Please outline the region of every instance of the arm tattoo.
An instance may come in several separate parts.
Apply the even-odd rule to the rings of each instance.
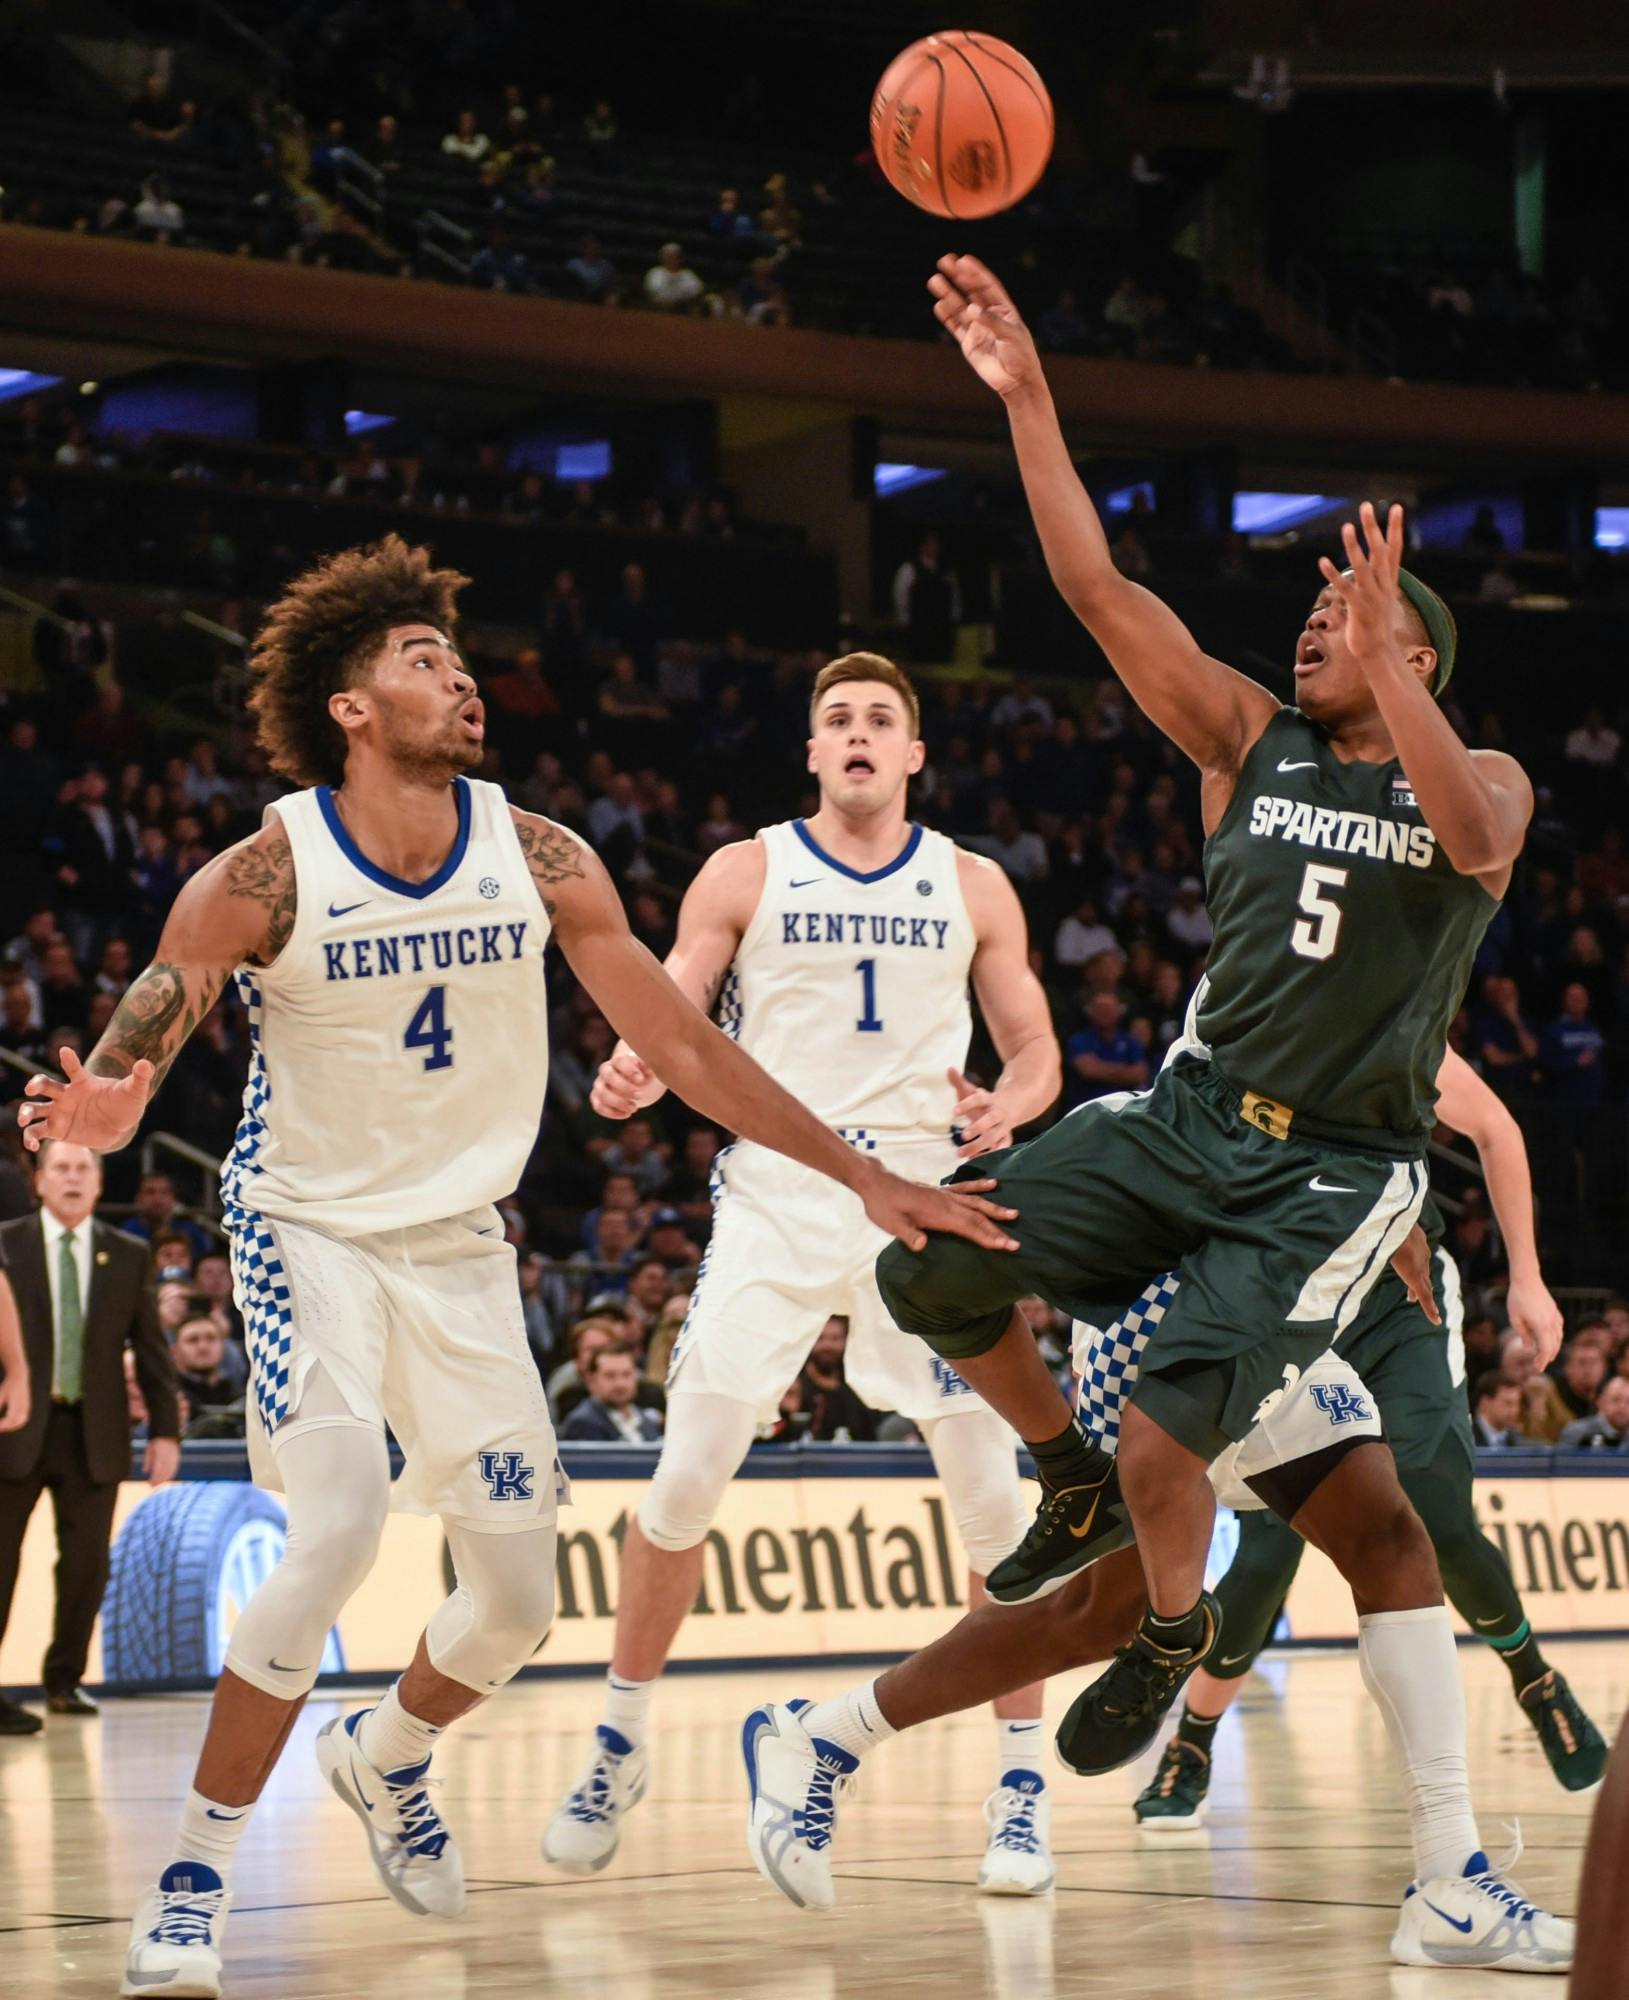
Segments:
[[[225,970],[203,973],[189,995],[186,967],[156,961],[127,988],[105,1033],[85,1063],[90,1074],[119,1080],[130,1075],[138,1061],[145,1059],[155,1065],[154,1093],[162,1083],[182,1046],[210,1010],[229,976]]]
[[[255,958],[262,966],[272,963],[287,943],[297,914],[296,878],[288,839],[279,832],[262,843],[247,844],[230,857],[225,868],[227,895],[254,901],[266,908],[268,925]]]
[[[548,820],[522,819],[517,816],[514,821],[517,838],[546,912],[552,921],[555,913],[555,903],[546,892],[546,887],[564,880],[585,878],[581,846],[563,829]]]

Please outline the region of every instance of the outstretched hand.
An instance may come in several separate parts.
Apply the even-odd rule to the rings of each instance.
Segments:
[[[1391,1259],[1392,1268],[1403,1282],[1412,1302],[1419,1307],[1433,1325],[1440,1326],[1442,1322],[1432,1286],[1430,1249],[1423,1230],[1417,1222],[1400,1248]]]
[[[1040,377],[1040,362],[1032,337],[1002,285],[977,257],[949,254],[941,259],[927,286],[935,298],[934,314],[959,343],[964,356],[983,381],[1004,397]]]
[[[952,1127],[959,1156],[967,1160],[1011,1146],[1014,1140],[1011,1119],[994,1092],[976,1085],[958,1069],[952,1067],[946,1074],[957,1094],[952,1116]]]
[[[102,1152],[117,1150],[132,1138],[145,1111],[155,1073],[154,1065],[146,1059],[137,1060],[128,1076],[116,1080],[90,1074],[72,1049],[65,1046],[58,1052],[66,1082],[40,1073],[29,1078],[17,1115],[25,1147],[36,1154],[46,1139],[68,1141]]]
[[[1318,564],[1346,615],[1346,636],[1349,650],[1361,660],[1384,652],[1395,643],[1399,578],[1404,550],[1404,517],[1401,505],[1391,505],[1383,533],[1373,504],[1365,500],[1360,507],[1361,537],[1352,522],[1342,524],[1342,539],[1349,567],[1344,573],[1326,556]]]
[[[984,1198],[998,1184],[992,1180],[962,1182],[953,1187],[933,1187],[909,1182],[880,1168],[860,1191],[869,1219],[912,1251],[925,1249],[929,1233],[958,1235],[983,1248],[1006,1252],[1016,1251],[1019,1245],[1001,1225],[1016,1219],[1017,1211]]]

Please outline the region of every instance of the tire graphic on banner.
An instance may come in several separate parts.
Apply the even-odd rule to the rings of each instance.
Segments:
[[[104,1681],[109,1683],[215,1679],[221,1670],[235,1621],[257,1588],[280,1559],[286,1544],[286,1516],[275,1498],[251,1485],[222,1480],[170,1484],[150,1494],[130,1513],[113,1547],[109,1580],[101,1608]],[[337,1629],[330,1631],[321,1664],[323,1673],[344,1671],[343,1649]]]

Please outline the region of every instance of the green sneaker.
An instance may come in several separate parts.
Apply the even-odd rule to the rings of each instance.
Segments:
[[[1119,1768],[1143,1753],[1158,1736],[1161,1723],[1192,1672],[1201,1664],[1220,1634],[1223,1613],[1215,1597],[1207,1591],[1201,1597],[1205,1623],[1198,1645],[1181,1651],[1159,1645],[1146,1630],[1146,1612],[1129,1644],[1118,1649],[1109,1668],[1074,1701],[1059,1727],[1055,1741],[1059,1761],[1081,1776],[1096,1776]]]
[[[1591,1789],[1603,1779],[1608,1752],[1603,1736],[1578,1703],[1565,1679],[1552,1668],[1518,1694],[1518,1701],[1532,1723],[1556,1778],[1566,1790],[1576,1792]]]
[[[1133,1804],[1138,1828],[1154,1833],[1194,1829],[1203,1825],[1208,1812],[1207,1797],[1212,1762],[1205,1751],[1175,1735],[1167,1743],[1153,1779]]]
[[[1075,1574],[1135,1540],[1121,1494],[1115,1458],[1103,1452],[1104,1466],[1096,1482],[1043,1490],[1035,1520],[1016,1550],[992,1569],[985,1581],[989,1597],[1001,1603],[1022,1603],[1059,1589]]]

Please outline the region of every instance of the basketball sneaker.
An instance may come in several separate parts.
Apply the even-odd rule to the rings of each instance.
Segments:
[[[1576,1925],[1534,1906],[1504,1875],[1522,1851],[1519,1836],[1512,1851],[1497,1868],[1480,1851],[1467,1862],[1463,1875],[1412,1883],[1406,1892],[1390,1948],[1393,1961],[1408,1965],[1558,1974],[1571,1969]]]
[[[831,1870],[831,1846],[839,1798],[852,1789],[858,1759],[824,1739],[810,1737],[798,1717],[811,1703],[800,1699],[787,1704],[767,1704],[752,1711],[743,1725],[742,1746],[750,1793],[747,1838],[748,1850],[760,1874],[799,1908],[830,1909],[835,1899]]]
[[[586,1874],[601,1871],[612,1860],[620,1840],[620,1819],[640,1802],[648,1787],[649,1759],[645,1746],[634,1747],[618,1732],[603,1724],[597,1728],[595,1752],[581,1781],[548,1822],[541,1848],[545,1861],[572,1872]]]
[[[1179,1650],[1159,1645],[1147,1632],[1145,1615],[1128,1645],[1118,1649],[1110,1667],[1073,1702],[1055,1736],[1058,1757],[1066,1767],[1083,1776],[1101,1775],[1134,1760],[1154,1741],[1164,1717],[1191,1673],[1206,1657],[1221,1629],[1221,1611],[1215,1596],[1205,1591],[1200,1598],[1205,1626],[1197,1646]]]
[[[222,1962],[218,1939],[231,1898],[218,1873],[202,1862],[180,1861],[169,1865],[138,1907],[133,1918],[121,1996],[163,1996],[163,2000],[220,2000]]]
[[[1095,1482],[1044,1490],[1036,1517],[1017,1549],[992,1569],[985,1581],[989,1597],[1001,1603],[1022,1603],[1060,1589],[1074,1574],[1133,1542],[1134,1535],[1120,1489],[1116,1459],[1104,1452],[1105,1465]]]
[[[429,1761],[382,1774],[364,1757],[355,1736],[367,1709],[331,1721],[319,1731],[315,1746],[318,1766],[336,1794],[357,1816],[367,1833],[372,1860],[384,1888],[412,1914],[451,1918],[462,1914],[466,1897],[461,1853],[428,1797]]]
[[[1211,1775],[1211,1761],[1205,1750],[1174,1735],[1167,1743],[1153,1779],[1133,1804],[1138,1828],[1152,1833],[1193,1830],[1203,1825],[1208,1813],[1207,1793]]]
[[[1014,1769],[1005,1773],[998,1788],[985,1800],[984,1813],[991,1830],[986,1850],[977,1878],[977,1887],[986,1894],[1010,1896],[1041,1896],[1053,1888],[1057,1872],[1049,1849],[1050,1801],[1042,1776],[1030,1770]]]
[[[1609,1750],[1600,1732],[1580,1706],[1563,1676],[1550,1669],[1520,1692],[1517,1699],[1533,1725],[1556,1778],[1569,1791],[1589,1790],[1602,1780]]]

